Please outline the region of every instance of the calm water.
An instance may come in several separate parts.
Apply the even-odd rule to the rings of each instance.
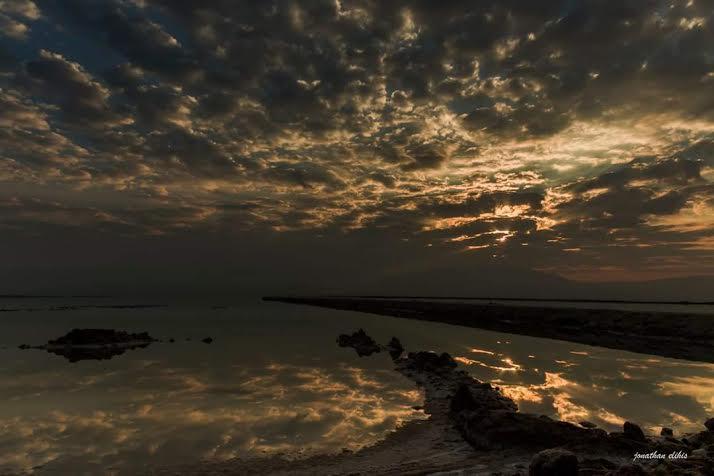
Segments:
[[[411,383],[394,371],[386,353],[359,359],[352,350],[335,345],[336,335],[362,327],[381,343],[397,335],[408,350],[450,351],[475,377],[497,383],[525,410],[576,422],[586,419],[612,430],[628,418],[652,430],[664,424],[678,431],[696,430],[708,415],[714,414],[714,365],[668,359],[556,341],[395,318],[255,301],[220,309],[193,305],[151,309],[97,309],[0,313],[0,472],[33,471],[37,474],[135,474],[139,468],[216,458],[275,453],[335,452],[372,443],[407,419],[425,417],[412,407],[421,403],[421,395]],[[15,349],[19,343],[41,344],[76,327],[100,327],[149,332],[157,338],[176,338],[176,344],[159,343],[107,360],[72,363],[44,351]],[[39,309],[58,304],[44,300],[2,301],[0,308],[27,307]],[[216,340],[209,346],[198,341],[209,335]]]

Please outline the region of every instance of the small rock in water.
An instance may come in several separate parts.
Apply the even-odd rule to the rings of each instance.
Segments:
[[[207,338],[202,339],[202,342],[208,344],[212,343],[213,342],[213,338],[209,337],[205,337]]]
[[[31,346],[27,344],[22,344],[17,347],[22,350],[29,349],[31,348]]]
[[[587,421],[583,421],[579,422],[579,425],[585,428],[591,429],[596,428],[597,428],[597,425],[591,422]]]
[[[338,337],[337,342],[340,347],[352,347],[360,357],[370,355],[381,351],[380,346],[369,336],[366,333],[363,329],[360,329],[351,335],[346,334],[342,334]]]
[[[643,430],[636,424],[626,421],[623,426],[623,431],[625,437],[632,440],[637,441],[645,442],[646,440]]]
[[[706,420],[704,424],[708,431],[714,432],[714,418],[710,418]]]
[[[662,427],[660,434],[662,436],[673,436],[673,430],[670,428],[666,427]]]
[[[401,356],[404,351],[404,349],[401,343],[398,338],[392,337],[386,347],[389,353],[393,360],[397,359]]]
[[[578,461],[575,454],[563,449],[555,448],[541,451],[534,456],[529,467],[529,476],[577,476],[578,472]]]
[[[170,343],[174,343],[175,341],[175,339],[173,338],[171,338],[167,341]]]

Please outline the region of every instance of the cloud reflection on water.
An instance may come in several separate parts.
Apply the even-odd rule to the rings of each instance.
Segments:
[[[396,335],[408,350],[448,351],[476,378],[495,383],[525,411],[576,421],[587,419],[609,430],[619,427],[624,419],[635,421],[650,431],[664,424],[679,432],[698,429],[714,408],[714,365],[654,357],[563,342],[427,322],[313,308],[263,303],[208,313],[203,309],[176,307],[162,309],[40,313],[6,316],[0,375],[0,471],[44,465],[38,474],[77,474],[76,467],[89,473],[136,474],[135,467],[189,463],[201,458],[219,458],[279,452],[336,451],[372,443],[406,419],[425,417],[411,406],[421,405],[421,394],[412,383],[393,371],[390,357],[383,353],[363,359],[333,343],[338,334],[363,328],[381,344]],[[193,336],[192,343],[159,344],[106,361],[88,361],[72,364],[47,353],[14,350],[18,342],[42,342],[75,327],[97,327],[97,323],[127,330],[146,331],[163,338]],[[217,336],[210,346],[195,342],[205,335]]]
[[[328,452],[357,448],[375,442],[403,421],[424,415],[411,407],[421,402],[421,395],[409,382],[381,369],[364,369],[342,364],[333,369],[272,363],[264,367],[244,368],[232,367],[224,374],[197,369],[164,367],[158,362],[136,361],[124,370],[95,373],[73,381],[58,373],[38,372],[34,378],[25,375],[18,384],[9,387],[14,407],[1,413],[0,420],[0,470],[28,470],[41,465],[46,472],[57,473],[84,468],[87,473],[114,467],[118,474],[129,474],[149,461],[156,465],[175,463],[181,457],[226,459],[263,453]],[[76,401],[52,400],[57,396],[70,394]]]
[[[571,422],[591,421],[608,430],[619,429],[626,419],[639,418],[638,422],[652,431],[658,432],[661,426],[670,426],[681,432],[701,430],[703,421],[714,412],[714,365],[645,356],[617,357],[618,351],[596,348],[589,350],[571,350],[566,353],[572,357],[551,359],[551,355],[565,355],[564,349],[576,344],[553,341],[553,349],[542,349],[541,354],[525,353],[522,346],[509,346],[501,352],[480,348],[464,348],[465,355],[456,357],[475,377],[492,382],[517,403],[521,411],[543,414]],[[494,348],[505,347],[498,340]],[[471,358],[473,354],[478,354],[479,360]]]

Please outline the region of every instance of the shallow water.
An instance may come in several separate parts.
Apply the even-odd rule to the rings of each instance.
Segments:
[[[679,431],[695,430],[714,409],[714,365],[648,356],[558,341],[351,312],[255,301],[220,309],[191,305],[144,309],[94,309],[0,313],[0,472],[36,469],[36,474],[133,474],[149,465],[168,465],[198,460],[283,452],[291,455],[310,452],[334,452],[373,443],[404,421],[425,416],[411,407],[421,404],[421,396],[412,383],[393,371],[386,353],[363,358],[334,344],[337,335],[361,327],[383,344],[395,334],[408,350],[448,351],[477,378],[495,382],[525,410],[576,422],[588,419],[606,429],[616,429],[627,418],[654,432],[663,424]],[[16,350],[19,343],[41,344],[76,327],[99,327],[148,332],[161,339],[175,338],[177,343],[159,343],[106,360],[70,363],[61,357],[38,350]],[[57,303],[39,300],[1,303],[0,307],[46,308]],[[215,339],[211,345],[199,341],[206,335]]]

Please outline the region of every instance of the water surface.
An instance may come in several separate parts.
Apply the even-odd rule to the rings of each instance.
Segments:
[[[0,308],[32,308],[37,310],[0,313],[0,471],[31,471],[40,474],[132,474],[149,465],[178,464],[204,458],[227,458],[277,453],[296,455],[314,452],[335,452],[371,444],[408,419],[425,417],[418,408],[422,396],[413,384],[395,372],[386,353],[362,359],[335,344],[337,334],[363,328],[381,343],[396,335],[408,350],[449,351],[475,378],[495,382],[518,403],[520,409],[571,421],[589,420],[610,431],[629,419],[654,432],[663,424],[681,432],[699,429],[703,420],[714,412],[714,365],[655,357],[570,343],[428,322],[251,300],[219,310],[197,305],[174,305],[162,308],[42,310],[58,303],[41,300],[1,303]],[[161,339],[176,338],[175,344],[159,343],[107,360],[70,363],[61,357],[41,351],[15,349],[19,343],[40,344],[75,327],[99,327],[148,332]],[[199,341],[208,335],[215,339],[211,345]],[[88,305],[92,300],[73,300]]]

